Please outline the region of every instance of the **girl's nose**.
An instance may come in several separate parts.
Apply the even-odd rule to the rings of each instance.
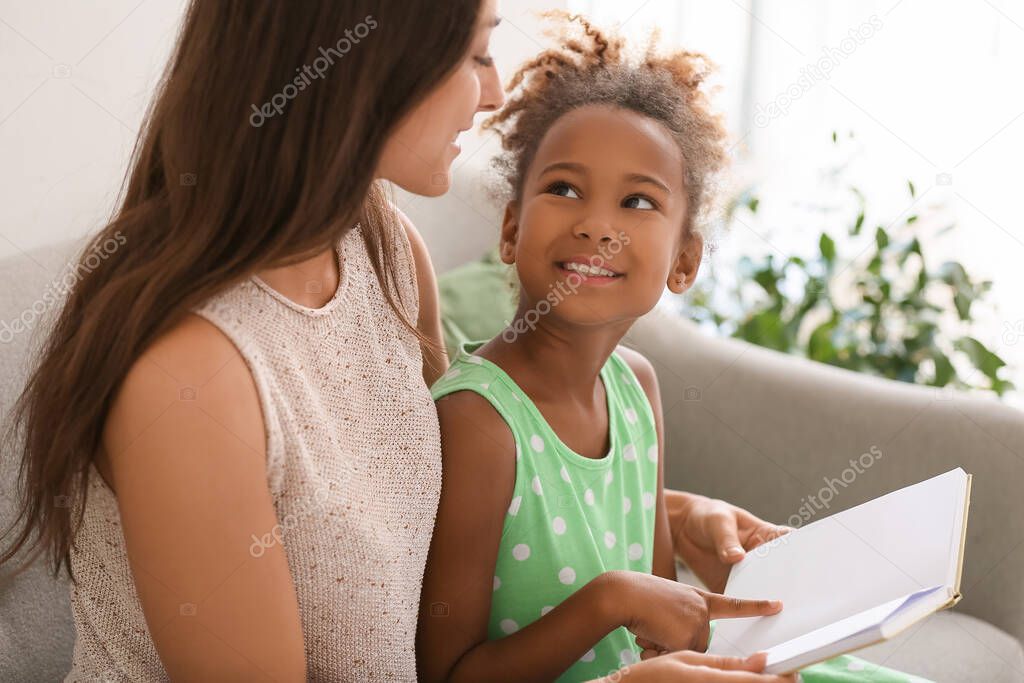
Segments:
[[[610,222],[598,216],[591,216],[581,221],[574,225],[573,230],[574,236],[584,239],[592,239],[604,244],[615,239],[615,233]]]

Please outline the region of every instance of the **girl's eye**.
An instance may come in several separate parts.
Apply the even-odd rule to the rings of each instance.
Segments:
[[[633,195],[624,199],[624,207],[634,209],[652,210],[657,208],[654,202],[650,199],[641,195]],[[645,202],[648,206],[639,205],[639,202]]]
[[[565,182],[555,182],[547,188],[546,192],[549,193],[569,198],[579,199],[580,197],[574,188]]]
[[[489,56],[482,56],[480,57],[474,57],[475,61],[480,65],[486,68],[488,68],[494,65],[493,57]]]

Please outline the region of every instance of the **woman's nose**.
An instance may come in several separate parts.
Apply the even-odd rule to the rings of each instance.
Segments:
[[[486,70],[486,74],[481,80],[481,96],[478,111],[489,112],[498,110],[505,102],[505,96],[497,70],[496,66],[493,65]]]

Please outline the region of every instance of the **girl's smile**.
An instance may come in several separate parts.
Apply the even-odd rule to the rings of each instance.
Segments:
[[[566,280],[579,284],[600,286],[615,283],[625,277],[625,273],[620,272],[608,267],[607,259],[599,254],[594,255],[576,255],[561,261],[556,262],[555,266]]]

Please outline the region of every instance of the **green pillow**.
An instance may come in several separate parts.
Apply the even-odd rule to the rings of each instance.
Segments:
[[[442,325],[446,348],[450,359],[454,357],[459,345],[467,341],[489,340],[499,334],[513,317],[516,309],[518,288],[514,278],[514,270],[499,259],[497,246],[479,260],[465,264],[438,276]]]

